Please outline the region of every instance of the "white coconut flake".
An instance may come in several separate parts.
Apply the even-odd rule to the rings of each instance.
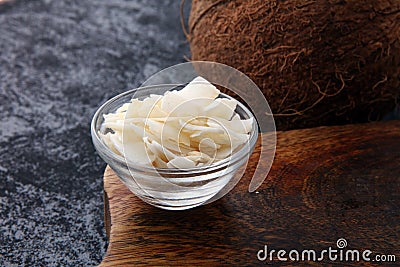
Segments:
[[[168,168],[187,169],[192,168],[196,166],[195,162],[185,157],[176,157],[168,162],[167,165]]]
[[[216,127],[223,127],[237,133],[246,134],[250,132],[252,128],[253,122],[254,124],[254,119],[252,118],[245,120],[228,120],[220,118],[216,118],[213,120],[208,120],[206,124],[210,127],[218,128]]]
[[[213,100],[217,98],[219,96],[220,92],[217,88],[205,79],[201,76],[197,77],[181,90],[179,92],[180,96],[181,96],[187,99],[202,99],[207,98]]]
[[[237,105],[237,101],[232,99],[229,99],[224,98],[220,99],[217,99],[205,108],[206,115],[209,117],[214,117],[226,119],[228,120],[232,118],[235,109]]]

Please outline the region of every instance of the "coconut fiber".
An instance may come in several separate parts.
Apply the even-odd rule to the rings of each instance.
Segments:
[[[275,116],[277,126],[279,130],[379,120],[386,113],[394,108],[400,91],[400,0],[326,0],[314,1],[294,0],[290,1],[252,0],[223,1],[219,0],[193,0],[188,27],[188,35],[193,60],[206,60],[220,62],[234,67],[250,76],[260,88],[268,101]]]

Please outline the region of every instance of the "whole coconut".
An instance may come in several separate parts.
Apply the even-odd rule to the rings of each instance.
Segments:
[[[394,0],[293,0],[289,1],[253,0],[224,1],[218,0],[193,0],[189,23],[189,32],[188,36],[193,60],[204,60],[220,62],[234,67],[250,76],[262,90],[274,113],[278,130],[378,120],[381,116],[394,108],[400,92],[400,0]]]

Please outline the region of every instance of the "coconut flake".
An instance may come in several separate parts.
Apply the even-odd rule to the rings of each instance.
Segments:
[[[213,85],[205,79],[202,77],[198,76],[182,89],[178,91],[180,96],[185,98],[188,99],[209,99],[213,100],[219,96],[220,92],[214,85]]]
[[[228,120],[232,118],[235,109],[237,105],[237,101],[232,99],[229,99],[224,98],[220,99],[217,99],[205,108],[205,112],[208,117],[214,117],[226,119]]]
[[[196,166],[196,164],[191,160],[185,157],[175,157],[175,158],[168,162],[167,165],[168,168],[187,169],[192,168]]]

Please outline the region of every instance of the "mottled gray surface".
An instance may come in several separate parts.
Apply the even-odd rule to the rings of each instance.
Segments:
[[[179,24],[179,1],[111,0],[86,0],[82,1],[58,0],[24,1],[15,0],[0,5],[0,188],[0,266],[92,266],[100,262],[105,252],[106,242],[103,221],[102,176],[105,164],[96,154],[91,142],[89,128],[91,117],[99,105],[114,95],[138,85],[153,73],[165,67],[184,61],[184,55],[190,54]]]

